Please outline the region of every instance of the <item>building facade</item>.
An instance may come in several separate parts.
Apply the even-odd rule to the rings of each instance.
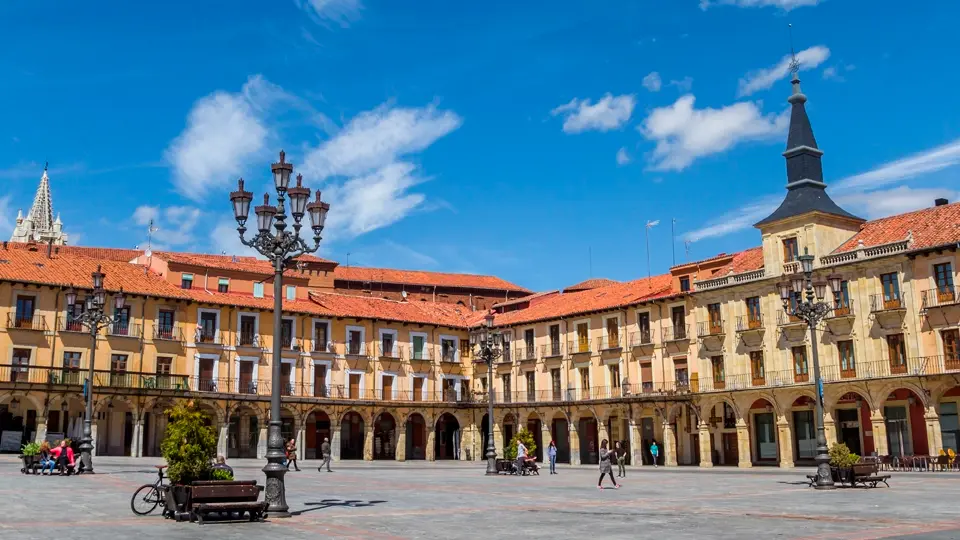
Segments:
[[[597,463],[600,440],[624,441],[632,465],[651,464],[650,443],[657,440],[664,465],[790,466],[813,464],[815,442],[813,356],[820,358],[827,442],[844,442],[861,455],[935,455],[960,444],[960,297],[957,290],[960,204],[939,200],[927,209],[870,221],[851,215],[830,199],[799,81],[795,79],[786,159],[788,191],[780,208],[758,224],[760,246],[672,267],[666,274],[620,283],[603,279],[537,295],[501,280],[425,272],[341,270],[335,262],[308,257],[285,276],[283,325],[273,329],[270,264],[253,258],[173,253],[132,254],[119,250],[3,245],[0,263],[0,431],[22,433],[22,439],[78,437],[83,413],[83,384],[93,339],[72,320],[80,306],[65,306],[65,289],[89,287],[91,272],[102,264],[109,292],[125,291],[126,305],[115,313],[117,322],[95,337],[96,452],[111,455],[158,456],[168,406],[179,399],[195,400],[217,431],[219,452],[230,457],[264,457],[271,385],[282,384],[284,436],[297,439],[302,459],[316,458],[320,441],[329,436],[336,459],[483,459],[486,436],[491,430],[499,453],[519,429],[531,429],[540,451],[555,439],[561,463]],[[826,290],[829,316],[812,332],[784,309],[777,284],[796,277],[801,253],[814,256],[814,280],[839,277],[838,290]],[[490,381],[486,365],[475,365],[469,340],[490,308],[504,347]],[[281,381],[271,380],[272,362],[281,362]],[[282,339],[281,358],[272,358],[273,339]],[[494,419],[487,418],[487,395],[493,390]]]

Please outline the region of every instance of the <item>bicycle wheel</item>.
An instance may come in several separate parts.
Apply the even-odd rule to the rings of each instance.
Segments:
[[[146,515],[151,513],[158,505],[161,501],[162,497],[160,492],[156,485],[152,484],[145,484],[139,488],[134,494],[131,500],[131,509],[137,515]]]

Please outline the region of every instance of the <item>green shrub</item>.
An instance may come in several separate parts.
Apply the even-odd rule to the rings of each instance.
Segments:
[[[27,456],[32,456],[39,455],[40,451],[40,443],[36,442],[30,442],[22,446],[21,451],[22,455]]]
[[[533,434],[526,429],[521,429],[513,438],[505,451],[505,458],[509,460],[513,460],[517,458],[517,442],[521,440],[527,449],[527,456],[531,456],[535,455],[536,445],[534,441]]]
[[[860,456],[850,451],[846,444],[842,443],[838,443],[829,448],[830,465],[834,467],[843,468],[848,468],[859,462]]]
[[[171,420],[167,425],[164,438],[161,444],[161,452],[168,465],[167,474],[173,484],[188,484],[193,481],[209,478],[211,461],[215,454],[217,441],[212,428],[205,425],[204,416],[191,402],[178,404],[167,412]]]
[[[234,480],[234,476],[228,470],[224,469],[213,469],[211,475],[211,480],[223,480],[230,481]]]

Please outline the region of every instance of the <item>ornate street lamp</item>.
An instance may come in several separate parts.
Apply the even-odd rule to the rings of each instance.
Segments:
[[[93,289],[85,298],[83,311],[79,314],[73,315],[69,322],[77,323],[89,329],[91,339],[88,372],[88,376],[85,385],[86,402],[82,436],[79,448],[81,455],[81,467],[79,472],[90,474],[94,473],[92,459],[93,442],[92,429],[94,374],[95,357],[97,345],[97,337],[100,330],[114,324],[118,319],[105,313],[106,301],[106,291],[104,287],[105,274],[100,270],[102,266],[98,265],[97,270],[92,273]],[[114,294],[114,303],[115,313],[125,306],[125,296],[121,287],[118,293]],[[67,306],[74,306],[77,302],[77,292],[71,287],[66,291],[65,296]]]
[[[490,312],[485,316],[484,323],[481,329],[471,335],[471,341],[476,350],[475,357],[478,364],[486,363],[488,368],[487,386],[488,394],[488,432],[486,452],[487,466],[485,475],[497,475],[496,456],[493,427],[494,423],[493,409],[494,397],[493,367],[495,360],[501,357],[502,353],[501,345],[502,341],[502,333],[492,331],[495,316]]]
[[[271,262],[274,268],[274,302],[273,325],[275,334],[279,335],[282,324],[283,272],[294,265],[296,259],[305,254],[316,252],[319,248],[326,217],[330,205],[322,201],[320,192],[316,191],[316,201],[308,203],[311,190],[302,186],[302,176],[297,174],[295,187],[289,187],[293,166],[285,161],[285,153],[281,150],[279,161],[271,166],[277,197],[277,206],[269,205],[269,194],[264,194],[264,204],[255,207],[257,234],[250,240],[245,239],[246,223],[253,197],[252,193],[244,189],[244,182],[242,178],[238,180],[238,190],[231,193],[230,198],[238,225],[239,238],[243,244],[254,249]],[[263,470],[266,476],[265,498],[271,517],[290,517],[285,499],[284,475],[287,469],[281,464],[285,460],[284,442],[281,432],[281,356],[282,340],[277,337],[273,343],[271,404],[266,457],[268,461]],[[313,246],[308,245],[300,236],[301,221],[305,214],[309,214],[313,237]],[[287,196],[290,200],[291,214],[293,218],[293,231],[287,231],[285,203]]]
[[[835,485],[830,471],[828,451],[824,427],[823,412],[823,383],[820,374],[816,329],[818,325],[829,313],[833,306],[823,300],[827,283],[818,281],[814,283],[812,278],[814,257],[805,250],[804,255],[798,257],[801,263],[802,273],[793,274],[791,282],[782,282],[777,285],[785,313],[806,323],[809,329],[812,349],[814,380],[816,389],[815,414],[817,445],[816,449],[817,477],[815,483],[815,489],[834,489]],[[835,298],[839,298],[839,277],[831,274],[830,279]],[[806,299],[801,298],[804,291]]]

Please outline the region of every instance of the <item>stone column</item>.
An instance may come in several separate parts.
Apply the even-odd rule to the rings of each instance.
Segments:
[[[406,422],[402,426],[398,426],[398,435],[397,439],[395,457],[396,461],[401,461],[401,462],[406,460]]]
[[[924,417],[926,425],[926,430],[928,446],[928,455],[933,456],[937,456],[942,448],[942,435],[940,427],[939,416],[934,407],[932,406],[927,409]]]
[[[363,450],[363,459],[366,461],[372,461],[374,457],[374,445],[375,427],[373,422],[367,422],[365,426],[365,430]]]
[[[741,418],[737,420],[736,426],[739,458],[738,466],[742,468],[748,468],[752,467],[750,434],[745,420]]]
[[[297,450],[296,454],[298,462],[305,459],[305,431],[303,423],[299,423],[296,429],[295,438]]]
[[[428,430],[427,434],[426,451],[426,461],[436,461],[436,450],[435,446],[436,428]]]
[[[579,437],[576,424],[575,422],[568,422],[570,449],[570,461],[571,465],[580,465],[581,461],[580,456],[580,446]]]
[[[642,455],[643,457],[643,445],[640,433],[640,429],[636,421],[632,417],[629,421],[628,433],[631,455],[631,466],[643,466]]]
[[[882,414],[882,410],[872,410],[870,419],[873,433],[874,448],[878,456],[888,455],[889,451],[887,447],[887,440],[885,422]]]
[[[141,457],[142,453],[142,444],[143,422],[142,415],[138,414],[134,414],[134,423],[132,427],[133,432],[131,446],[131,457]]]
[[[35,442],[39,443],[45,440],[47,432],[47,417],[41,414],[38,414],[36,420],[36,427]]]
[[[99,436],[98,431],[99,421],[95,420],[91,423],[91,436],[93,448],[91,451],[91,456],[96,457],[98,454],[97,450],[99,446]],[[94,413],[94,418],[96,418],[96,413]]]
[[[549,460],[548,451],[549,445],[551,440],[553,440],[552,435],[550,431],[550,425],[545,422],[541,422],[541,440],[543,445],[542,452],[544,463],[549,466]]]
[[[701,422],[699,428],[700,467],[704,467],[706,468],[713,467],[712,458],[712,448],[709,424],[705,422]]]
[[[834,418],[832,412],[825,410],[823,419],[825,438],[826,439],[828,448],[838,441],[837,436],[835,419]],[[858,413],[859,415],[859,408]]]
[[[258,459],[264,459],[266,455],[267,449],[268,427],[268,423],[264,422],[259,425],[259,431],[256,454]],[[221,432],[221,439],[225,441],[225,438]],[[220,444],[218,441],[218,451],[220,451]],[[224,441],[224,451],[226,445]]]
[[[791,423],[786,416],[779,416],[777,420],[779,455],[781,468],[794,468],[794,463],[793,444],[792,427]]]
[[[678,465],[677,456],[677,445],[674,426],[668,422],[663,422],[663,433],[662,450],[664,458],[664,465],[672,467]]]
[[[598,450],[599,448],[599,444],[602,440],[607,439],[609,444],[608,448],[613,450],[614,446],[614,441],[609,441],[609,434],[605,423],[597,417],[598,435]]]
[[[331,421],[331,435],[330,439],[331,451],[331,459],[334,461],[339,461],[341,457],[341,428],[340,424],[333,424]]]
[[[503,435],[500,424],[493,424],[494,446],[496,454],[499,458],[503,458],[503,450],[502,450],[504,446]],[[486,454],[486,440],[483,445],[484,458]]]

